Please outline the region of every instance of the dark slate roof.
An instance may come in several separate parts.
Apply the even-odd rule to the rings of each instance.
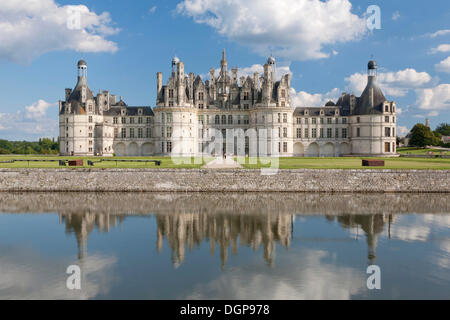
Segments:
[[[358,115],[373,114],[382,113],[382,105],[386,100],[386,99],[382,91],[378,85],[375,77],[369,77],[369,81],[363,93],[359,99],[358,98],[357,104],[355,110],[355,114]],[[373,90],[373,105],[371,104],[370,97],[370,91]]]
[[[154,116],[154,113],[151,107],[147,106],[139,106],[135,107],[125,107],[126,109],[126,116],[138,116],[138,109],[142,109],[143,111],[142,115],[145,116]],[[121,115],[121,111],[124,107],[118,107],[112,106],[109,110],[104,112],[104,115],[113,116],[119,116]]]
[[[331,100],[329,101],[324,105],[327,106],[335,106],[334,102],[332,102]]]
[[[120,101],[113,105],[113,107],[127,107],[127,104],[122,100],[120,100]]]

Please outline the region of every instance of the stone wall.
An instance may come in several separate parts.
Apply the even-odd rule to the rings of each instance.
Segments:
[[[27,169],[0,169],[0,192],[34,191],[45,192],[351,192],[374,193],[389,192],[450,193],[450,171],[383,170],[280,170],[274,175],[261,175],[261,170],[234,170],[230,169],[218,170],[160,169]]]

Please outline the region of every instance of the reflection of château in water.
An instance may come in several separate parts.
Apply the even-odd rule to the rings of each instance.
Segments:
[[[390,236],[391,224],[395,222],[395,215],[378,214],[369,216],[353,215],[338,216],[337,220],[343,228],[350,228],[361,227],[364,232],[365,232],[367,241],[368,249],[368,256],[369,264],[373,264],[376,259],[376,251],[378,243],[378,237],[385,229],[386,222],[388,225],[389,238]]]
[[[89,236],[94,229],[97,229],[98,231],[108,233],[110,229],[115,227],[123,222],[125,215],[96,214],[94,213],[82,213],[78,214],[60,214],[60,223],[65,223],[66,231],[67,234],[75,234],[79,250],[78,257],[81,260],[85,258],[87,253],[87,241]]]
[[[238,240],[241,246],[251,247],[257,252],[262,245],[265,260],[269,263],[273,262],[274,255],[277,241],[287,249],[290,244],[293,215],[283,214],[263,214],[259,215],[241,214],[221,214],[193,213],[191,214],[176,214],[168,215],[156,214],[158,236],[157,243],[158,250],[161,251],[163,246],[163,238],[165,237],[172,251],[172,259],[175,266],[177,266],[184,262],[186,250],[193,250],[195,246],[199,246],[201,243],[209,240],[210,245],[211,255],[215,253],[216,246],[219,246],[222,267],[226,264],[228,257],[228,252],[231,245],[232,254],[237,254],[238,250]]]

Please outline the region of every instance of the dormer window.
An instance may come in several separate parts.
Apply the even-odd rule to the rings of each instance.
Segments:
[[[320,112],[320,115],[324,115],[324,111],[322,109]]]
[[[143,111],[142,109],[138,109],[138,114],[141,115],[142,115]]]

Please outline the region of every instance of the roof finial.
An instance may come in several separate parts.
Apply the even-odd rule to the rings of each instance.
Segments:
[[[222,56],[222,60],[225,61],[226,59],[226,53],[225,49],[223,49]]]

